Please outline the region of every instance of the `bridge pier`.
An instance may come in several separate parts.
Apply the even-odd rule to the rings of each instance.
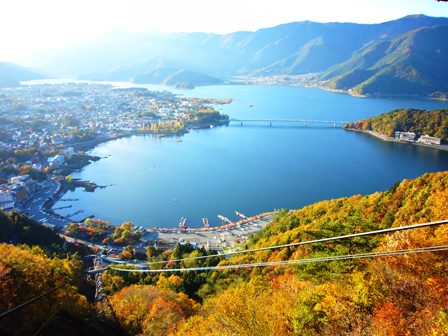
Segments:
[[[243,126],[243,122],[241,120],[240,126]]]
[[[272,123],[271,121],[269,126],[272,127]]]

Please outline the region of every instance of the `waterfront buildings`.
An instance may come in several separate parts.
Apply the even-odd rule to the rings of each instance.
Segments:
[[[14,195],[11,192],[0,190],[0,210],[12,210],[14,207],[15,203],[14,199]]]
[[[0,185],[0,210],[10,210],[14,208],[17,204],[26,200],[35,195],[35,194],[40,188],[39,183],[33,179],[28,175],[19,175],[11,178],[9,182]]]
[[[428,135],[424,135],[420,136],[417,140],[417,136],[416,133],[412,132],[404,132],[396,131],[395,134],[395,139],[401,141],[412,142],[416,142],[421,144],[434,145],[441,145],[441,138],[433,137]]]
[[[427,144],[432,145],[440,145],[441,143],[441,138],[434,137],[427,135],[423,135],[416,141],[419,143]]]
[[[396,131],[395,134],[395,138],[396,140],[413,142],[416,138],[416,134],[413,132],[404,132]]]

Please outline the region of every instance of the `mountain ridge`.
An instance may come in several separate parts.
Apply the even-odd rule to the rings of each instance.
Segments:
[[[324,74],[323,79],[331,82],[335,77],[328,77],[328,71],[339,65],[348,66],[354,55],[362,53],[366,47],[380,41],[391,41],[420,28],[448,25],[448,18],[438,18],[421,15],[411,15],[403,18],[382,23],[374,24],[340,23],[322,23],[307,21],[286,23],[252,32],[242,31],[223,35],[207,33],[134,33],[126,32],[107,35],[62,51],[36,55],[27,62],[41,71],[59,76],[96,80],[122,80],[127,81],[170,68],[175,72],[185,71],[205,78],[209,76],[213,78],[210,82],[192,84],[204,85],[215,84],[220,80],[227,80],[236,76],[249,76],[298,75],[310,73]],[[422,89],[422,78],[413,90],[411,94],[426,94],[430,89],[445,90],[443,79],[437,77],[432,86]],[[374,75],[358,69],[352,76],[367,79]],[[374,91],[370,82],[360,88],[355,89],[361,93]],[[391,73],[392,78],[399,77],[396,71],[412,73],[412,68],[403,68]],[[167,82],[166,78],[160,78],[159,83]],[[349,78],[345,84],[350,84],[354,80]],[[443,60],[448,57],[443,53]]]
[[[444,65],[448,52],[446,45],[448,45],[448,25],[424,27],[411,31],[392,39],[386,39],[372,42],[358,52],[349,60],[339,65],[334,66],[322,74],[322,79],[327,80],[329,88],[335,89],[352,90],[358,94],[415,94],[428,95],[436,91],[448,92],[448,67]]]

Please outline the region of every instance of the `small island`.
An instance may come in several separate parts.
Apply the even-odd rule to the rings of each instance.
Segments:
[[[430,111],[426,110],[412,109],[399,109],[374,117],[365,119],[352,123],[348,123],[344,125],[344,129],[359,131],[369,134],[386,141],[392,141],[434,148],[444,150],[448,150],[448,115],[448,109],[434,110]]]

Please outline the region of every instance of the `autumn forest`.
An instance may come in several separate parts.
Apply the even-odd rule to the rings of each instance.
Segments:
[[[114,310],[112,314],[99,314],[92,302],[93,284],[86,280],[85,273],[90,261],[82,256],[92,252],[60,240],[52,231],[40,229],[38,237],[28,243],[26,233],[37,229],[35,224],[23,215],[1,213],[0,222],[3,243],[18,239],[19,246],[0,244],[0,310],[4,311],[59,285],[65,285],[50,297],[0,321],[0,328],[15,334],[29,334],[37,330],[52,314],[51,326],[44,334],[63,334],[207,335],[446,335],[448,331],[447,251],[363,259],[314,262],[304,264],[232,270],[221,269],[164,274],[109,271],[103,274],[104,289]],[[398,183],[386,191],[364,196],[359,195],[320,202],[292,212],[280,211],[274,223],[250,238],[243,249],[251,249],[440,220],[448,218],[448,173],[441,172]],[[179,245],[173,250],[148,248],[145,258],[149,261],[167,261],[157,267],[170,268],[208,266],[222,266],[235,264],[304,259],[447,245],[448,226],[439,226],[365,237],[235,255],[231,258],[215,257],[177,262],[171,260],[204,256],[214,252],[193,248],[190,244]]]

